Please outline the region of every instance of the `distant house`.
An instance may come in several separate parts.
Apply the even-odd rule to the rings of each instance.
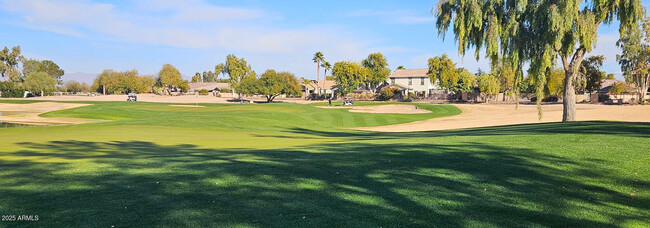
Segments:
[[[428,74],[428,69],[396,69],[389,77],[387,83],[390,85],[395,86],[403,90],[406,95],[411,92],[418,94],[421,94],[427,97],[431,94],[441,91],[440,85],[431,83]]]
[[[322,95],[327,96],[331,95],[334,90],[336,86],[336,81],[332,80],[319,80],[321,81],[314,80],[310,80],[309,83],[301,82],[303,94],[306,97],[310,97],[314,95]],[[319,87],[319,83],[323,85],[320,85]]]
[[[613,86],[619,83],[621,83],[623,82],[615,79],[605,79],[601,81],[601,86],[598,92],[598,93],[603,94],[607,94],[611,88]]]
[[[189,83],[189,92],[197,92],[203,89],[207,90],[209,92],[218,92],[222,90],[230,90],[230,86],[229,83],[225,83],[207,82],[199,82],[195,83]]]

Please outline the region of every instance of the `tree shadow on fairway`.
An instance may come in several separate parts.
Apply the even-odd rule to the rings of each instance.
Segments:
[[[5,214],[38,214],[41,220],[36,223],[21,222],[14,225],[63,226],[112,226],[118,227],[157,226],[273,226],[284,227],[307,226],[453,226],[534,226],[615,227],[628,222],[647,224],[650,208],[650,198],[643,196],[634,197],[608,187],[608,183],[648,191],[650,182],[610,176],[611,171],[603,167],[604,160],[573,160],[541,153],[530,149],[474,143],[453,144],[376,142],[372,143],[350,143],[264,150],[230,150],[203,148],[191,144],[165,145],[142,141],[89,142],[85,141],[52,141],[47,143],[19,142],[24,149],[0,156],[0,211]]]
[[[483,136],[506,135],[554,134],[596,134],[613,135],[630,136],[644,138],[650,138],[650,123],[623,122],[605,121],[582,121],[578,122],[558,123],[523,124],[515,125],[475,128],[469,129],[432,131],[416,132],[401,132],[397,133],[385,132],[357,131],[326,131],[303,128],[292,128],[285,131],[291,133],[329,137],[340,137],[353,138],[359,140],[391,139],[403,137],[432,137],[455,136]]]

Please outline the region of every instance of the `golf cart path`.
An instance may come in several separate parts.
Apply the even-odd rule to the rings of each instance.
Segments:
[[[400,124],[371,127],[353,128],[357,130],[384,132],[407,132],[428,131],[471,128],[510,125],[539,123],[558,122],[562,120],[562,104],[546,105],[542,105],[543,113],[543,117],[541,121],[538,118],[536,105],[520,105],[518,110],[515,110],[515,105],[466,104],[458,104],[454,105],[463,111],[458,115]],[[623,106],[613,105],[603,105],[577,104],[577,121],[618,121],[641,122],[650,122],[650,105]]]

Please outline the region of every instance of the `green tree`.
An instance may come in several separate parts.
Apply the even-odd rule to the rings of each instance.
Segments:
[[[615,75],[611,73],[609,75],[608,73],[605,79],[612,80],[616,79],[615,78]]]
[[[623,92],[627,92],[628,89],[629,91],[629,87],[626,83],[622,82],[620,82],[610,87],[609,93],[615,95],[619,95],[623,93]]]
[[[255,72],[251,68],[244,58],[238,58],[232,54],[227,55],[224,70],[229,76],[230,80],[230,84],[234,98],[235,89],[239,87],[240,82],[245,78],[251,76],[255,77]],[[241,99],[241,93],[239,93],[239,99]]]
[[[17,82],[22,82],[19,71],[17,69],[17,65],[21,62],[24,57],[21,54],[21,50],[20,46],[14,46],[10,51],[6,46],[0,53],[0,74],[3,78],[7,76],[10,81]]]
[[[215,75],[215,79],[218,79],[219,75],[225,74],[226,73],[225,70],[225,65],[222,63],[218,63],[220,64],[215,65],[215,72],[214,70]]]
[[[66,93],[67,92],[75,93],[80,92],[85,92],[83,87],[81,83],[73,80],[69,80],[71,81],[66,81],[64,84]]]
[[[202,75],[203,81],[204,82],[215,82],[217,78],[217,77],[214,72],[210,71],[204,71]]]
[[[616,44],[622,49],[622,54],[617,56],[618,61],[624,74],[626,81],[636,85],[637,95],[638,101],[643,104],[645,103],[645,97],[649,86],[650,88],[650,18],[644,18],[641,23],[641,27],[637,26],[626,31],[624,35]]]
[[[319,91],[321,89],[320,80],[320,72],[321,62],[325,62],[323,54],[319,51],[315,53],[313,58],[313,62],[317,64],[317,83]]]
[[[585,54],[591,51],[596,42],[598,28],[601,23],[608,24],[615,20],[619,21],[621,35],[636,23],[642,15],[642,7],[639,0],[580,0],[546,1],[496,0],[443,0],[438,3],[435,11],[436,23],[439,35],[444,36],[453,20],[453,30],[460,54],[464,55],[468,48],[475,48],[475,58],[478,59],[483,48],[494,66],[502,56],[506,57],[518,73],[525,62],[530,62],[529,75],[537,78],[534,82],[539,83],[537,91],[539,96],[542,92],[542,85],[546,83],[545,74],[559,56],[565,73],[564,84],[563,121],[576,121],[576,101],[573,83]],[[538,98],[539,115],[541,119],[541,109]],[[521,78],[524,74],[518,74]]]
[[[335,63],[332,72],[338,87],[338,93],[345,95],[357,89],[364,80],[367,74],[366,69],[359,64],[354,62],[348,61],[340,61]]]
[[[166,94],[170,92],[172,88],[177,88],[184,83],[182,79],[181,73],[172,65],[170,64],[164,64],[160,71],[159,72],[158,76],[160,85],[166,90]]]
[[[112,93],[113,89],[117,87],[118,81],[116,76],[117,72],[116,72],[111,69],[105,69],[95,79],[92,86],[91,85],[91,90],[99,92],[102,92],[103,95],[106,95],[108,93]]]
[[[264,74],[263,73],[258,81],[258,85],[257,87],[258,93],[263,95],[267,98],[267,102],[272,102],[278,96],[282,94],[291,95],[297,95],[301,94],[301,87],[299,82],[297,78],[292,74],[288,72],[281,72],[277,73],[273,70],[267,70]]]
[[[51,77],[45,72],[34,72],[26,76],[25,81],[25,86],[28,90],[33,91],[40,91],[40,96],[44,96],[44,92],[50,92],[55,91],[57,82],[55,78]]]
[[[458,75],[458,80],[456,84],[452,87],[451,86],[450,91],[454,92],[456,94],[466,92],[473,92],[476,84],[476,76],[470,73],[470,72],[463,68],[459,68],[455,70]]]
[[[493,66],[492,74],[498,79],[500,86],[499,90],[505,94],[508,94],[515,98],[518,105],[518,93],[516,89],[515,84],[516,73],[511,64],[504,59],[501,59],[498,65]],[[504,98],[505,100],[505,95]]]
[[[601,86],[601,82],[605,77],[605,72],[600,70],[603,64],[605,58],[601,55],[597,55],[595,56],[591,56],[583,61],[578,75],[576,78],[577,83],[575,84],[583,87],[577,89],[579,92],[581,88],[585,92],[591,93],[599,90]]]
[[[362,66],[366,68],[368,73],[368,74],[364,82],[368,90],[375,91],[377,87],[384,83],[390,75],[390,70],[388,66],[387,60],[382,53],[376,52],[378,53],[373,53],[369,55],[366,59],[362,60]]]
[[[454,62],[445,54],[441,54],[443,55],[435,57],[429,59],[428,62],[429,73],[428,73],[430,80],[432,84],[439,83],[440,87],[445,89],[450,90],[458,83],[459,75]]]
[[[565,77],[564,76],[565,73],[563,69],[559,68],[552,68],[547,71],[546,76],[544,80],[547,82],[544,86],[543,91],[543,98],[549,97],[553,96],[554,97],[562,98],[564,89],[564,85],[563,81]],[[542,99],[537,99],[540,100]]]
[[[491,74],[485,74],[485,73],[478,76],[478,84],[479,90],[482,95],[486,97],[486,101],[490,101],[490,97],[493,97],[498,94],[501,87],[500,79]]]
[[[33,59],[25,59],[22,61],[23,65],[23,74],[28,75],[34,72],[44,72],[58,80],[58,84],[62,84],[61,75],[62,77],[65,73],[57,64],[49,60],[45,60],[41,61]]]
[[[197,71],[193,77],[192,76],[191,82],[194,83],[202,82],[202,75],[198,72]]]
[[[396,68],[397,70],[402,69],[407,69],[403,66],[401,65]]]

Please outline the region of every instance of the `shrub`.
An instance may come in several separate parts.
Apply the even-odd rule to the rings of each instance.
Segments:
[[[416,99],[417,97],[417,95],[415,93],[411,92],[410,92],[408,96],[409,99]]]
[[[381,101],[386,101],[392,99],[397,96],[401,93],[401,90],[397,88],[388,86],[381,89],[378,97],[376,98]]]
[[[202,89],[197,92],[201,95],[208,95],[208,93],[209,93],[207,89]]]
[[[19,98],[23,97],[23,96],[25,89],[23,86],[17,83],[9,81],[0,81],[0,90],[2,97],[9,98]]]

